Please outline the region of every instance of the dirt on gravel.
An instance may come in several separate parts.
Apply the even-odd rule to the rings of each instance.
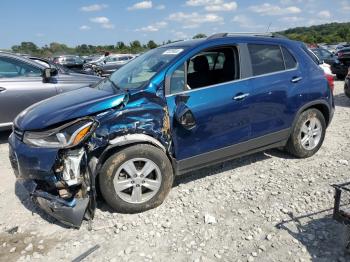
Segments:
[[[322,147],[316,155],[307,159],[297,159],[278,150],[270,150],[227,162],[184,175],[175,179],[173,188],[165,202],[158,208],[139,214],[128,215],[113,213],[103,201],[99,201],[92,232],[88,230],[86,221],[79,230],[67,228],[48,216],[32,204],[25,191],[15,180],[8,158],[7,132],[0,132],[0,172],[1,176],[0,197],[0,261],[70,261],[98,243],[101,247],[87,257],[84,261],[291,261],[350,261],[350,257],[344,253],[346,227],[332,220],[333,192],[331,184],[350,181],[350,100],[343,93],[343,82],[337,80],[335,91],[336,111]]]

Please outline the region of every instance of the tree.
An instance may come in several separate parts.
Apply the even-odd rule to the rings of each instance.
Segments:
[[[125,43],[121,41],[119,41],[118,43],[117,41],[116,48],[116,49],[121,50],[125,49],[126,47]]]
[[[207,37],[206,34],[202,33],[200,33],[196,34],[194,37],[193,35],[193,39],[207,38],[205,37]]]
[[[23,42],[19,45],[16,45],[12,47],[12,50],[15,52],[31,54],[34,54],[38,52],[38,48],[34,43],[30,42]]]
[[[149,49],[153,49],[158,47],[158,45],[152,40],[150,40],[147,44],[147,48]]]

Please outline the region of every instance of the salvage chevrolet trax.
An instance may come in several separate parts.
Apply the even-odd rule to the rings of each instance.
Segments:
[[[83,219],[92,219],[94,215],[96,192],[100,192],[107,203],[116,211],[126,213],[142,212],[160,205],[171,189],[175,175],[255,152],[277,147],[283,147],[294,156],[304,158],[314,155],[322,145],[327,127],[331,121],[334,110],[332,89],[320,68],[303,44],[273,35],[241,35],[225,33],[214,35],[206,39],[178,42],[154,49],[140,56],[94,86],[65,93],[38,103],[21,112],[15,120],[13,132],[10,137],[10,159],[16,176],[27,186],[34,201],[49,214],[68,225],[79,227]]]

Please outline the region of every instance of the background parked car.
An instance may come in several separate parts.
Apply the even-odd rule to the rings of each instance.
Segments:
[[[62,56],[54,57],[53,59],[53,63],[62,65],[63,66],[76,72],[81,73],[85,73],[83,70],[84,61],[81,57],[74,55],[64,55]]]
[[[94,63],[91,63],[91,67],[95,74],[99,76],[106,76],[112,74],[112,73],[120,68],[134,58],[135,58],[135,56],[131,54],[114,54],[102,58]],[[84,68],[86,71],[88,68],[86,65]]]
[[[349,98],[350,98],[350,66],[349,68],[348,73],[345,79],[344,90],[345,95]]]
[[[338,59],[338,63],[335,63],[332,69],[339,79],[344,79],[348,73],[348,69],[350,66],[350,47],[347,47],[342,49],[336,53]]]
[[[1,51],[0,56],[0,129],[10,129],[13,119],[23,110],[29,106],[37,102],[60,93],[88,86],[101,80],[96,76],[72,73],[53,66],[47,60],[47,65],[45,65],[45,59],[36,58],[30,59]],[[40,63],[33,60],[40,60]]]
[[[326,49],[322,48],[311,48],[311,51],[322,61],[323,61],[328,64],[331,65],[336,62],[337,58],[335,55]]]

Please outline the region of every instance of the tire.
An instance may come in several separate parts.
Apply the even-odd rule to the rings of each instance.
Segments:
[[[347,97],[350,98],[350,89],[348,85],[346,83],[344,86],[344,92]]]
[[[174,177],[172,165],[164,152],[159,148],[146,144],[138,144],[126,148],[116,153],[107,159],[102,168],[99,177],[100,189],[103,197],[110,207],[118,212],[125,213],[139,213],[159,206],[164,200],[172,187]],[[141,175],[144,168],[146,176]],[[119,190],[125,186],[127,188],[123,191]],[[145,168],[147,163],[150,168]],[[148,170],[153,170],[147,175]],[[153,190],[149,188],[158,188]]]
[[[347,75],[337,74],[336,75],[337,79],[340,80],[344,80],[346,76]]]
[[[313,108],[305,111],[301,113],[293,129],[286,146],[287,151],[294,156],[300,158],[307,158],[313,156],[319,149],[321,147],[324,140],[326,129],[326,124],[325,119],[323,115],[319,110]],[[309,122],[309,129],[313,124],[312,123],[317,123],[317,126],[321,126],[321,130],[316,129],[310,130],[307,128],[308,132],[304,132],[306,128]],[[312,135],[313,139],[307,139]],[[317,131],[317,135],[313,136]],[[315,143],[311,143],[312,140]],[[314,126],[316,128],[316,124]]]

